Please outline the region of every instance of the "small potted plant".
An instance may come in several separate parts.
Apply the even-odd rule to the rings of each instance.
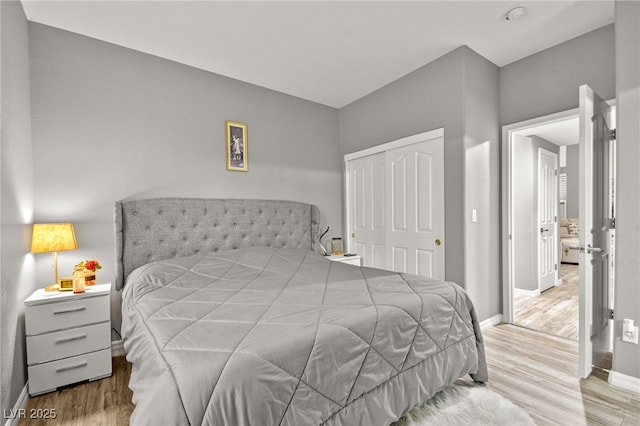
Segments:
[[[94,285],[96,282],[96,272],[98,269],[102,269],[102,267],[97,260],[85,260],[74,266],[74,271],[79,270],[83,272],[85,277],[85,281],[86,285]]]

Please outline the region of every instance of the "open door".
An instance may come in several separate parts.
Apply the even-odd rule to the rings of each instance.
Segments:
[[[608,244],[609,232],[614,223],[610,206],[610,193],[611,173],[609,160],[612,137],[611,124],[611,107],[589,87],[584,85],[579,87],[580,105],[579,119],[580,125],[580,144],[579,151],[580,165],[579,200],[580,222],[580,309],[579,343],[580,355],[579,373],[581,378],[586,378],[609,350],[612,328],[610,324],[611,312],[609,304],[609,253]]]

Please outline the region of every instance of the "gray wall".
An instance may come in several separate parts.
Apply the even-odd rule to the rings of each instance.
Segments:
[[[539,159],[538,154],[540,147],[559,155],[559,146],[537,136],[516,138],[513,148],[514,163],[513,170],[514,218],[513,216],[514,237],[513,244],[515,253],[514,270],[514,287],[521,290],[534,291],[539,289],[537,272],[539,231],[538,226],[538,183],[539,179],[538,168]]]
[[[30,252],[31,223],[33,211],[33,192],[29,78],[28,25],[21,4],[16,1],[0,1],[0,122],[2,130],[0,144],[0,271],[1,275],[0,288],[1,311],[0,336],[0,397],[2,410],[12,408],[26,381],[24,330],[24,314],[23,301],[36,287],[33,272],[33,258]]]
[[[338,110],[128,49],[38,24],[30,23],[32,113],[35,185],[35,221],[71,221],[75,227],[79,250],[60,254],[60,274],[68,274],[79,260],[96,257],[104,266],[97,276],[109,281],[114,274],[113,202],[121,199],[165,196],[287,199],[317,204],[325,225],[334,230],[342,229],[342,203],[341,190],[342,167],[338,143]],[[248,173],[226,171],[225,162],[225,119],[248,123]],[[50,276],[49,259],[39,256],[36,260],[38,282],[44,284]],[[113,294],[112,318],[117,329],[120,321],[119,294]]]
[[[579,144],[566,146],[566,167],[560,168],[560,173],[567,173],[567,189],[566,212],[566,218],[579,218]]]
[[[616,48],[617,148],[616,240],[615,275],[616,279],[615,298],[615,332],[613,356],[613,371],[640,379],[640,346],[621,341],[621,325],[624,318],[633,319],[637,326],[640,322],[640,166],[640,123],[638,119],[640,113],[640,2],[616,1]]]
[[[588,84],[605,99],[615,98],[614,35],[614,24],[593,31],[502,67],[500,71],[500,124],[505,125],[578,107],[578,87],[582,84]]]
[[[445,275],[448,280],[464,283],[464,261],[463,218],[464,202],[463,191],[464,179],[463,136],[464,132],[463,113],[463,79],[465,54],[468,48],[460,47],[400,79],[340,109],[340,150],[343,155],[423,132],[444,127],[445,187]]]
[[[500,267],[501,263],[500,238],[500,153],[499,138],[499,68],[494,64],[470,49],[465,49],[463,106],[464,134],[463,157],[465,174],[463,219],[464,223],[465,274],[463,283],[476,307],[479,317],[483,320],[500,313],[502,308],[501,303]],[[471,222],[471,209],[477,209],[477,222]]]
[[[617,99],[617,115],[618,137],[617,217],[618,221],[616,259],[616,338],[614,342],[614,370],[635,377],[640,377],[640,346],[620,342],[620,322],[622,318],[631,318],[638,322],[640,291],[637,278],[640,274],[639,202],[640,176],[639,178],[640,149],[637,118],[640,114],[638,103],[638,56],[640,48],[638,29],[640,25],[638,14],[638,3],[616,0],[616,26],[610,25],[505,66],[500,71],[500,124],[504,125],[578,107],[578,87],[582,84],[588,84],[605,99]]]
[[[513,265],[514,287],[522,290],[533,291],[538,288],[536,269],[537,250],[533,249],[534,243],[530,225],[535,221],[535,211],[533,195],[533,177],[534,173],[533,162],[533,151],[530,138],[519,135],[515,135],[513,146],[513,174],[512,179],[514,201],[513,206],[513,241],[514,261]]]
[[[343,155],[411,135],[442,127],[445,132],[445,279],[460,283],[470,292],[481,320],[500,313],[499,254],[499,160],[498,137],[498,96],[499,76],[497,67],[468,48],[463,46],[349,105],[340,110],[340,147]],[[478,209],[478,222],[471,224],[470,213],[472,208]]]

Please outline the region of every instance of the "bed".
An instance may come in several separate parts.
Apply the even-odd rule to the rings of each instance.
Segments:
[[[290,201],[166,198],[124,201],[115,203],[116,287],[122,290],[122,332],[127,359],[133,364],[130,382],[135,406],[130,424],[289,425],[386,425],[410,411],[459,378],[468,374],[481,383],[488,379],[481,332],[472,303],[462,288],[452,283],[330,261],[315,251],[314,241],[319,225],[318,207]]]

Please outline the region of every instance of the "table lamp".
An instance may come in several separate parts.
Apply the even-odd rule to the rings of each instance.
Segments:
[[[48,223],[46,224],[33,224],[33,231],[31,249],[31,253],[40,253],[53,252],[54,256],[54,285],[58,285],[58,272],[57,251],[73,250],[77,249],[77,245],[73,227],[71,223]]]

